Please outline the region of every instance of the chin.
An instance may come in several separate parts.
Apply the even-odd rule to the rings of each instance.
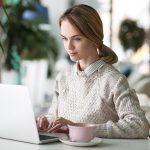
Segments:
[[[71,60],[75,62],[79,60],[79,59],[72,57],[70,57]]]

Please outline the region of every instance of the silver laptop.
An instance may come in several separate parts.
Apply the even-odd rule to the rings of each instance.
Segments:
[[[39,135],[36,124],[34,113],[33,111],[31,102],[28,89],[26,86],[20,85],[16,85],[0,84],[0,138],[4,138],[9,139],[26,142],[38,144],[56,141],[58,141],[58,136],[53,134],[41,135]]]

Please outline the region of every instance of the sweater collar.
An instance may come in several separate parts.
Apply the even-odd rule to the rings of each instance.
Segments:
[[[97,61],[93,63],[89,66],[83,71],[80,71],[79,68],[79,63],[77,62],[75,66],[75,73],[80,76],[87,77],[94,73],[97,69],[98,71],[98,68],[102,67],[104,65],[104,61],[100,60]]]

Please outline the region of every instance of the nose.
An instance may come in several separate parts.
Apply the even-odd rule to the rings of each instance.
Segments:
[[[74,45],[72,41],[73,40],[68,40],[67,45],[67,49],[69,50],[73,50],[74,49]]]

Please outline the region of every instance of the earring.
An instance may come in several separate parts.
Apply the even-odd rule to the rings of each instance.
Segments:
[[[98,56],[100,56],[100,52],[99,48],[97,48],[97,52]]]

